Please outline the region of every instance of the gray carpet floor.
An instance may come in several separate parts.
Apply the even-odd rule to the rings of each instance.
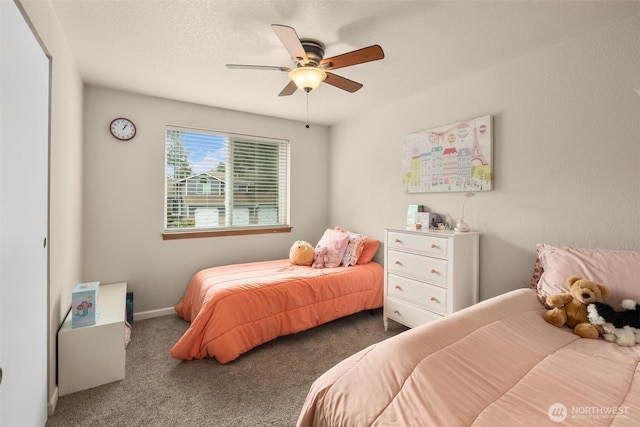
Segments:
[[[175,315],[133,322],[131,340],[127,350],[126,379],[59,398],[55,412],[47,421],[46,427],[91,426],[294,426],[310,386],[318,376],[344,358],[370,345],[402,332],[408,328],[390,321],[389,331],[384,332],[381,310],[376,310],[373,315],[368,311],[352,315],[303,332],[275,339],[244,354],[231,363],[221,365],[214,359],[179,361],[171,358],[169,351],[188,327],[187,323]]]

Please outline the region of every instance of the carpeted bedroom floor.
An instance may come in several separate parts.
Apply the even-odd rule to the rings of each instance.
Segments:
[[[175,315],[133,322],[132,339],[127,350],[126,375],[124,380],[58,398],[55,414],[49,417],[46,426],[185,426],[294,426],[310,385],[319,375],[344,358],[370,345],[402,332],[408,328],[390,321],[389,331],[384,332],[381,309],[373,313],[363,312],[296,334],[279,338],[254,349],[229,364],[221,365],[213,359],[198,360],[183,362],[170,358],[169,351],[189,325]]]

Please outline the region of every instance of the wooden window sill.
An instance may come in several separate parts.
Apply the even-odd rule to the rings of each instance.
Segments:
[[[293,227],[287,226],[289,227],[263,228],[233,229],[227,229],[216,231],[209,230],[205,231],[177,232],[168,232],[162,233],[163,240],[189,239],[194,238],[220,237],[229,236],[261,234],[283,233],[290,232]]]

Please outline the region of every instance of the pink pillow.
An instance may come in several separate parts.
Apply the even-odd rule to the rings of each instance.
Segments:
[[[380,245],[380,241],[372,238],[368,237],[364,240],[363,250],[358,259],[357,264],[359,265],[368,264],[372,260],[378,249]]]
[[[327,251],[326,256],[328,257],[323,267],[331,268],[340,266],[344,253],[349,242],[349,234],[330,229],[327,229],[318,243],[315,248],[316,254],[320,247],[326,247]]]
[[[347,266],[355,265],[362,252],[364,248],[364,242],[367,236],[362,234],[350,232],[336,225],[335,230],[349,235],[349,242],[345,251],[342,261],[342,265]]]
[[[539,244],[537,248],[541,266],[543,271],[537,286],[538,295],[544,300],[550,294],[568,292],[567,280],[572,274],[607,286],[611,292],[606,302],[619,311],[621,299],[630,298],[640,303],[640,252],[636,251],[607,250],[564,247],[557,247],[546,244]]]

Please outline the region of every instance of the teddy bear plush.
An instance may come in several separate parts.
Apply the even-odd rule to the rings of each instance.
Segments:
[[[597,339],[604,331],[602,326],[589,323],[587,307],[590,303],[601,302],[609,296],[609,289],[606,285],[600,284],[575,276],[571,276],[567,282],[569,289],[569,293],[561,293],[549,295],[546,299],[546,304],[552,308],[545,313],[544,318],[548,323],[558,327],[567,326],[573,329],[574,333],[580,337]]]
[[[315,250],[315,254],[312,265],[313,268],[324,268],[327,263],[328,259],[328,258],[327,254],[328,250],[326,247],[322,246],[318,246]]]
[[[313,264],[315,251],[313,246],[309,243],[305,241],[295,241],[290,250],[289,255],[289,259],[292,264],[297,265],[309,266]]]
[[[632,346],[640,342],[640,311],[635,300],[629,299],[624,299],[621,304],[623,311],[615,311],[612,307],[605,303],[599,302],[595,302],[588,305],[588,316],[589,320],[592,324],[602,326],[604,330],[603,336],[605,340],[616,343],[622,346]]]

